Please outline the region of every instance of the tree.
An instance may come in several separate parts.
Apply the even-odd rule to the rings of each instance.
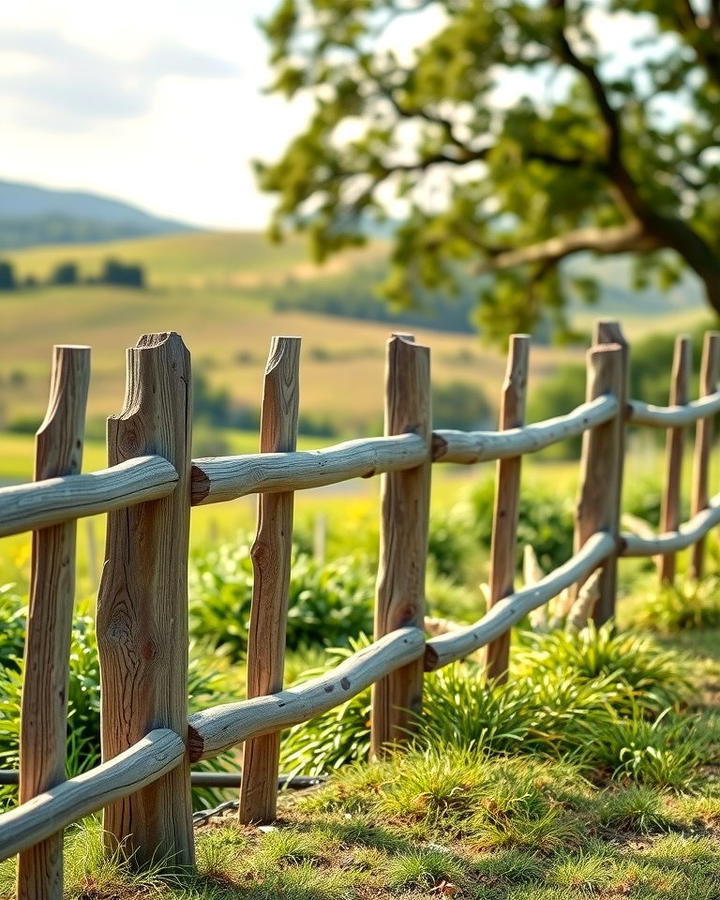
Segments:
[[[72,285],[77,284],[79,280],[78,275],[78,268],[76,262],[64,262],[56,265],[50,277],[50,283],[56,285]]]
[[[529,330],[544,316],[563,329],[565,304],[571,287],[591,303],[599,287],[591,277],[572,280],[562,262],[577,253],[632,254],[637,286],[656,276],[662,288],[673,284],[686,269],[697,274],[711,308],[720,312],[720,0],[427,0],[284,0],[265,24],[275,76],[270,89],[290,97],[309,93],[315,108],[307,126],[272,164],[257,163],[260,187],[278,196],[272,230],[278,237],[293,228],[309,232],[316,259],[367,239],[369,222],[394,221],[391,267],[384,289],[386,296],[409,305],[419,289],[457,291],[472,284],[480,301],[479,316],[485,332],[496,337],[512,329]],[[409,54],[389,48],[387,32],[433,10],[441,23],[433,34]],[[509,103],[497,101],[500,87],[515,92]]]
[[[16,289],[17,285],[13,265],[9,262],[0,260],[0,291],[7,291]]]

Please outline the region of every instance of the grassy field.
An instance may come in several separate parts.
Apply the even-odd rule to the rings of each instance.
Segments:
[[[276,295],[288,280],[315,282],[379,258],[384,251],[379,243],[354,251],[319,268],[307,262],[305,246],[297,239],[276,247],[256,233],[199,233],[95,245],[33,248],[8,254],[20,276],[46,278],[56,263],[71,259],[77,261],[83,278],[96,274],[103,260],[111,256],[145,265],[150,288],[138,291],[95,285],[29,289],[0,296],[3,348],[0,360],[0,423],[39,422],[46,402],[51,346],[57,343],[84,343],[93,347],[92,379],[88,411],[94,434],[101,433],[104,417],[121,409],[124,384],[124,352],[143,332],[173,330],[180,332],[193,355],[193,366],[205,374],[212,386],[227,388],[235,402],[257,409],[270,336],[278,333],[303,336],[301,411],[330,419],[343,434],[358,435],[380,420],[382,411],[384,343],[393,325],[297,312],[276,312],[272,307],[267,287],[274,286]],[[492,404],[496,404],[504,371],[504,355],[481,344],[476,337],[417,328],[417,339],[431,348],[434,383],[461,381],[481,387]],[[532,353],[530,391],[539,390],[545,377],[561,363],[582,360],[582,348],[535,346]],[[670,306],[666,315],[653,315],[653,329],[671,331],[695,322],[702,313]],[[647,331],[647,317],[628,314],[627,325],[631,336]],[[585,329],[604,311],[600,307],[580,320]],[[0,479],[8,477],[0,461]]]

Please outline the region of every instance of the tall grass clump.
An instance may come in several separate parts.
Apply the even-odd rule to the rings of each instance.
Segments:
[[[631,617],[633,625],[662,634],[670,634],[688,630],[697,630],[720,627],[720,577],[710,576],[698,581],[683,573],[673,585],[664,585],[659,587],[653,583],[645,588],[641,587],[637,592],[637,601]]]
[[[558,760],[567,759],[588,776],[600,780],[630,781],[677,789],[691,785],[698,766],[706,754],[708,742],[679,712],[692,690],[688,664],[682,655],[659,649],[651,640],[630,634],[617,634],[609,625],[599,629],[591,627],[578,634],[556,632],[525,638],[515,658],[512,676],[506,684],[487,682],[481,664],[469,660],[449,666],[426,677],[423,711],[417,718],[416,746],[427,748],[460,748],[498,758],[513,754]],[[370,694],[366,691],[331,712],[291,729],[283,745],[283,762],[294,770],[318,775],[366,758],[369,747]],[[351,651],[345,650],[334,653],[331,665]]]

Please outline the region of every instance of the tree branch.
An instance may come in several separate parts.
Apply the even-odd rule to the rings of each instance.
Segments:
[[[622,159],[622,130],[619,115],[608,99],[605,89],[599,76],[593,66],[578,57],[568,41],[565,29],[567,23],[565,0],[549,0],[549,8],[561,14],[563,23],[558,29],[556,36],[559,56],[562,60],[581,75],[588,85],[606,129],[607,138],[606,147],[608,174],[615,184],[624,202],[634,217],[642,221],[647,212],[646,207],[631,176]]]
[[[527,264],[553,264],[566,257],[582,251],[590,251],[601,254],[613,254],[625,252],[645,252],[660,248],[661,244],[657,239],[647,234],[640,223],[634,222],[626,225],[606,228],[590,227],[576,230],[561,237],[555,237],[523,248],[504,250],[495,254],[481,265],[476,274],[484,274]]]

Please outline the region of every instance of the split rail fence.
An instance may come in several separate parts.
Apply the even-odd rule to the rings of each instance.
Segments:
[[[564,416],[525,425],[524,412],[529,358],[529,337],[515,334],[511,341],[498,431],[432,431],[430,404],[430,352],[407,335],[393,335],[386,351],[385,436],[351,441],[312,452],[296,451],[300,339],[274,338],[265,373],[259,454],[192,460],[190,355],[178,334],[144,335],[128,353],[126,405],[108,421],[109,468],[81,473],[85,409],[90,369],[89,347],[55,347],[48,410],[36,438],[35,482],[0,489],[0,536],[32,530],[32,559],[21,718],[19,806],[0,816],[0,859],[19,853],[17,891],[22,900],[62,897],[62,829],[74,820],[103,808],[107,849],[121,848],[138,868],[163,857],[180,869],[194,862],[190,766],[244,743],[240,817],[245,822],[268,821],[275,815],[280,731],[326,711],[373,685],[372,750],[383,755],[406,738],[421,701],[423,675],[485,647],[489,675],[502,679],[507,671],[510,627],[566,589],[578,590],[596,569],[600,594],[593,617],[602,623],[615,612],[617,559],[630,556],[658,556],[661,579],[673,580],[676,551],[692,546],[692,572],[702,574],[704,535],[720,521],[720,495],[707,496],[713,417],[720,409],[717,387],[720,333],[706,334],[701,367],[701,397],[689,401],[690,347],[688,338],[677,338],[670,405],[661,408],[627,397],[629,349],[616,322],[600,322],[587,355],[587,401]],[[377,580],[374,642],[322,677],[285,690],[282,681],[295,491],[382,473],[380,562]],[[251,556],[255,572],[248,653],[248,698],[187,716],[186,699],[188,648],[187,568],[190,508],[259,494],[258,530]],[[428,640],[424,631],[424,589],[432,464],[470,464],[497,459],[489,611],[471,626]],[[102,763],[84,774],[65,781],[67,685],[74,588],[76,519],[107,512],[105,559],[97,606],[98,649],[102,676]],[[581,434],[583,439],[574,556],[533,586],[514,591],[521,456]],[[626,424],[652,426],[667,431],[667,476],[660,534],[627,534],[619,531]],[[680,475],[686,428],[696,425],[691,519],[680,523]]]

